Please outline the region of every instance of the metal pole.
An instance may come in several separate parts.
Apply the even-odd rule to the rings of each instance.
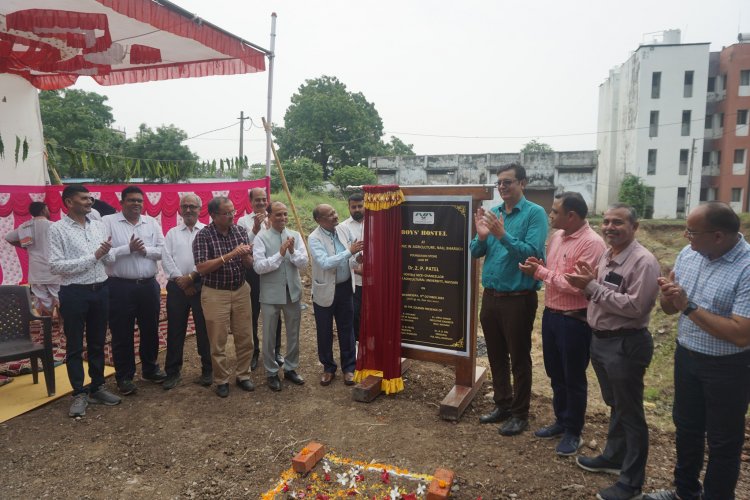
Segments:
[[[685,211],[685,218],[689,212],[691,208],[690,204],[691,200],[692,185],[692,181],[694,161],[695,152],[696,138],[692,138],[692,142],[688,172],[687,186],[686,190]]]
[[[270,51],[268,55],[269,62],[268,71],[267,109],[266,118],[268,123],[265,125],[266,133],[267,146],[266,157],[266,176],[270,176],[271,172],[272,142],[271,124],[272,122],[273,75],[274,73],[275,53],[276,25],[277,14],[272,12],[271,30]]]
[[[240,120],[239,143],[239,155],[238,176],[238,180],[242,180],[242,169],[244,165],[243,158],[243,142],[244,122],[245,118],[244,115],[244,111],[241,111],[239,119]]]

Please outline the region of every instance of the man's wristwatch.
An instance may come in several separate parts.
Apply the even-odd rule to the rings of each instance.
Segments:
[[[698,308],[698,305],[691,301],[688,301],[687,307],[682,311],[682,315],[688,316],[694,311]]]

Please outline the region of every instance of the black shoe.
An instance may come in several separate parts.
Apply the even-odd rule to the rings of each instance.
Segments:
[[[161,369],[157,368],[155,372],[149,374],[143,373],[142,375],[142,379],[153,382],[158,384],[163,383],[166,378],[167,378],[167,374]]]
[[[212,385],[213,377],[212,372],[208,371],[209,372],[202,372],[201,376],[197,379],[194,382],[204,387],[209,387]]]
[[[661,490],[643,496],[643,500],[678,500],[675,490]]]
[[[258,366],[259,356],[259,351],[254,351],[251,360],[251,364],[250,366],[252,371],[256,370]]]
[[[281,383],[278,377],[279,376],[273,375],[275,376],[267,377],[267,384],[270,389],[276,392],[278,392],[282,390]]]
[[[504,421],[511,417],[511,413],[510,409],[496,406],[490,413],[483,415],[479,418],[479,422],[483,424],[491,423],[495,423]]]
[[[117,386],[120,393],[124,395],[129,395],[133,394],[137,391],[137,387],[131,379],[124,379],[117,382]]]
[[[305,383],[304,379],[293,370],[288,370],[290,371],[284,371],[284,378],[291,381],[295,384],[298,385],[302,385]]]
[[[621,464],[616,463],[609,460],[600,455],[593,457],[577,456],[576,461],[577,465],[583,469],[592,472],[603,472],[616,475],[620,475]]]
[[[534,432],[535,437],[544,439],[548,439],[564,435],[565,429],[562,425],[557,422],[555,422],[548,426],[541,428]]]
[[[285,362],[284,357],[280,354],[276,354],[275,359],[279,367],[281,367],[284,363]]]
[[[638,500],[642,499],[641,490],[637,488],[630,487],[619,482],[618,482],[613,485],[599,491],[596,497],[599,500]]]
[[[218,396],[222,398],[224,398],[228,397],[229,393],[228,385],[226,382],[225,384],[221,384],[217,385],[215,391]]]
[[[253,383],[250,379],[246,379],[244,380],[236,380],[236,385],[245,391],[250,392],[254,391],[255,387]]]
[[[176,387],[181,381],[181,376],[178,372],[177,374],[170,375],[165,379],[162,385],[163,390],[170,390]]]
[[[527,420],[516,417],[512,417],[507,421],[500,427],[498,431],[501,435],[506,436],[512,436],[517,435],[528,429],[529,425]]]

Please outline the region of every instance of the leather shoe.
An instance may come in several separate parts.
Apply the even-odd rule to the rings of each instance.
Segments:
[[[345,373],[344,374],[344,381],[345,385],[350,386],[355,384],[354,377],[354,373],[352,372],[347,372]]]
[[[250,379],[246,379],[244,380],[236,380],[236,385],[245,391],[250,392],[254,391],[255,387],[253,383]]]
[[[322,376],[320,381],[320,385],[325,386],[329,386],[332,381],[335,377],[335,373],[325,372],[324,372]]]
[[[229,393],[228,385],[226,382],[225,384],[221,384],[217,385],[215,391],[218,396],[222,398],[224,398],[228,397]]]
[[[302,385],[305,383],[304,379],[293,370],[288,370],[290,371],[284,371],[284,378],[291,381],[292,382],[297,385]]]
[[[279,376],[273,375],[275,376],[267,377],[267,384],[270,389],[276,392],[278,392],[282,390],[281,383],[278,377]]]
[[[480,416],[479,421],[481,424],[494,423],[501,422],[506,420],[511,417],[511,413],[510,409],[496,406],[490,413]]]
[[[258,351],[254,351],[251,360],[251,364],[250,366],[252,371],[256,370],[258,366],[259,357],[259,353]]]
[[[210,387],[212,384],[213,379],[213,375],[212,372],[203,372],[201,375],[195,382],[200,385],[204,387]]]
[[[284,357],[280,354],[276,354],[275,359],[276,363],[281,367],[284,363],[285,362]]]
[[[506,436],[512,436],[517,435],[528,429],[529,425],[527,420],[516,417],[512,417],[501,426],[498,431],[501,435]]]

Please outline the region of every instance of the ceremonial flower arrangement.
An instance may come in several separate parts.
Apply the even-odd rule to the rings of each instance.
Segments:
[[[407,470],[380,463],[368,463],[340,457],[332,453],[327,453],[319,463],[309,472],[305,474],[296,472],[291,468],[283,472],[280,480],[275,487],[263,494],[263,500],[307,499],[312,500],[325,500],[341,498],[364,498],[382,500],[417,500],[426,498],[428,485],[433,479],[431,475],[413,473]]]

